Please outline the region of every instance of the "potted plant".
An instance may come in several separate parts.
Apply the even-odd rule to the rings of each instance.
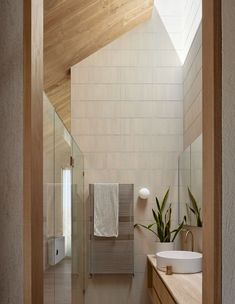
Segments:
[[[147,226],[137,223],[133,226],[136,227],[142,227],[146,229],[152,233],[156,236],[158,240],[156,243],[156,252],[165,251],[174,249],[174,241],[178,234],[181,230],[182,229],[184,224],[184,219],[182,222],[177,228],[172,230],[171,225],[172,221],[171,216],[172,216],[172,212],[171,203],[167,209],[166,210],[166,205],[168,198],[170,189],[168,189],[161,203],[159,201],[157,197],[156,198],[156,208],[157,206],[156,212],[153,208],[152,211],[154,222]]]
[[[191,205],[190,207],[187,203],[186,206],[187,204],[187,209],[192,212],[196,219],[197,227],[202,227],[201,209],[201,208],[198,207],[198,204],[190,189],[189,188],[188,186],[188,192],[191,204]]]

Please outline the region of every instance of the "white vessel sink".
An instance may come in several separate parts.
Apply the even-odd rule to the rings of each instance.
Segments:
[[[171,266],[172,268],[172,272],[175,273],[180,273],[184,274],[191,273],[197,273],[202,271],[202,254],[197,252],[185,251],[164,251],[156,254],[157,266],[158,270],[166,271],[166,266]]]

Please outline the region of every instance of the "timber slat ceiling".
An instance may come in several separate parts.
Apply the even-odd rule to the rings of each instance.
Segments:
[[[98,50],[118,37],[151,17],[153,5],[153,0],[44,0],[44,88],[50,100],[58,113],[68,128],[70,129],[70,68],[82,60]]]

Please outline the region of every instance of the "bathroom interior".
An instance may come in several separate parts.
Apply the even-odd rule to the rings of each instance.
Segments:
[[[55,91],[45,90],[43,97],[43,210],[44,304],[107,304],[141,304],[160,303],[197,304],[202,303],[202,236],[203,218],[202,171],[203,167],[202,92],[202,0],[159,1],[154,2],[150,11],[148,6],[153,1],[145,1],[146,17],[123,33],[117,32],[114,40],[110,38],[103,44],[95,44],[96,51],[71,65],[69,89],[71,96],[70,111],[63,105],[64,95],[58,103]],[[161,240],[155,214],[164,200],[165,205],[160,212],[164,223],[171,226]],[[52,9],[49,4],[45,24],[52,27]],[[123,6],[113,1],[111,9],[120,11]],[[162,251],[168,252],[168,256],[155,256]],[[51,40],[45,46],[49,54]],[[90,5],[82,13],[89,14]],[[104,10],[108,2],[103,1]],[[105,227],[106,220],[109,225]]]

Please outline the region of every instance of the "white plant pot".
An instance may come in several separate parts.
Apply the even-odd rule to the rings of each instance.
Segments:
[[[156,252],[156,253],[164,251],[170,251],[174,250],[174,242],[156,242],[156,248],[155,246]]]

